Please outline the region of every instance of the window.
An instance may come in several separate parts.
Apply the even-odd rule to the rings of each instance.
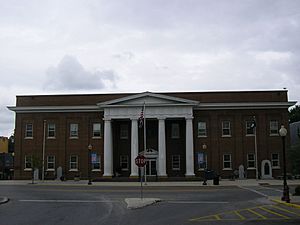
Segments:
[[[121,124],[120,127],[120,139],[128,139],[128,125],[126,124]]]
[[[100,160],[100,155],[96,153],[92,153],[91,155],[91,159],[92,169],[94,171],[100,171],[101,167]]]
[[[177,139],[180,138],[180,134],[179,130],[180,132],[179,125],[178,123],[172,123],[171,128],[171,136],[173,139]]]
[[[33,136],[33,124],[31,123],[27,123],[25,129],[25,138],[32,138]]]
[[[77,123],[73,123],[71,124],[70,125],[70,138],[77,138],[78,136],[78,124]]]
[[[271,120],[270,123],[270,135],[273,136],[275,135],[276,137],[278,134],[278,121],[275,120]]]
[[[246,121],[246,135],[254,135],[254,121],[252,121],[248,120],[250,121]]]
[[[250,152],[247,156],[247,159],[248,169],[251,168],[256,168],[255,163],[255,154],[251,153]]]
[[[55,138],[55,124],[53,123],[49,123],[48,126],[48,138]]]
[[[101,137],[101,123],[93,123],[93,138],[97,138]]]
[[[207,153],[203,152],[198,152],[197,158],[198,164],[198,170],[203,170],[207,168]]]
[[[26,154],[25,159],[25,170],[28,169],[26,170],[31,170],[32,168],[32,156],[27,156]]]
[[[172,170],[180,170],[180,155],[172,155]]]
[[[231,126],[230,121],[222,121],[222,136],[231,136]]]
[[[207,135],[206,126],[206,122],[198,122],[198,137],[206,137]]]
[[[277,153],[273,153],[271,156],[272,164],[272,168],[280,168],[279,159],[279,154]]]
[[[122,171],[127,171],[129,168],[129,159],[128,155],[120,155],[120,167]]]
[[[47,170],[49,170],[54,171],[55,169],[55,156],[47,156]]]
[[[76,155],[71,155],[70,158],[70,171],[78,171],[78,156]]]
[[[224,154],[223,157],[223,169],[232,169],[231,162],[232,164],[231,159],[231,154]]]

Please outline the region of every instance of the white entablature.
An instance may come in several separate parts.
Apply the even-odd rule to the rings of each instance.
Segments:
[[[185,99],[172,97],[160,94],[156,94],[148,92],[144,93],[130,96],[102,103],[97,104],[99,107],[104,109],[104,119],[122,119],[126,118],[133,119],[137,119],[139,116],[143,106],[145,103],[146,109],[144,113],[147,118],[191,118],[193,115],[193,107],[198,105],[199,102]]]

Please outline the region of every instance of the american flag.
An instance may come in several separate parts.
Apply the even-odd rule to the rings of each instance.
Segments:
[[[140,114],[139,121],[139,128],[142,128],[144,124],[144,107],[143,107]]]

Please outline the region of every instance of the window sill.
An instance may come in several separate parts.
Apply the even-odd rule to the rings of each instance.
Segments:
[[[77,137],[69,137],[69,139],[80,139]]]
[[[173,171],[180,171],[180,169],[178,168],[172,168]]]
[[[247,168],[247,170],[256,170],[256,168],[254,167],[251,167]]]
[[[70,169],[69,172],[78,172],[78,169]]]
[[[277,137],[280,135],[278,134],[270,134],[270,136]]]
[[[26,137],[23,139],[28,140],[32,140],[34,138],[32,137]]]
[[[99,137],[97,136],[91,138],[94,139],[102,139],[102,137],[100,135]]]
[[[92,172],[101,172],[101,169],[93,169]]]
[[[232,171],[232,168],[224,168],[221,170],[226,171]]]
[[[277,167],[272,167],[272,169],[280,169],[280,166],[275,166]]]
[[[246,137],[254,137],[256,135],[254,134],[246,134]]]
[[[229,138],[233,136],[231,135],[223,135],[220,137],[225,138]]]
[[[47,169],[46,172],[54,172],[56,170],[54,169]]]
[[[51,140],[52,139],[53,140],[57,138],[55,137],[48,137],[46,138]]]
[[[198,169],[198,171],[205,171],[207,169],[205,168],[200,168],[202,169]]]
[[[32,168],[25,168],[24,171],[32,171]]]
[[[199,135],[198,138],[207,138],[207,135]]]

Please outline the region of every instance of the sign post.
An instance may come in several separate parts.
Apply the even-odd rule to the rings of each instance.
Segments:
[[[143,177],[142,168],[145,166],[146,162],[146,158],[142,155],[138,155],[135,159],[135,163],[139,168],[140,172],[140,176],[141,190],[141,199],[143,199],[143,192],[142,177]]]

